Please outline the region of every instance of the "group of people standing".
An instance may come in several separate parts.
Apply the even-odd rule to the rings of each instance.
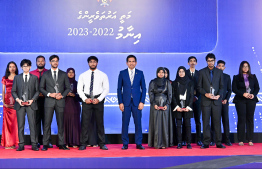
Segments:
[[[43,142],[43,152],[53,147],[51,143],[51,124],[55,110],[58,129],[58,139],[57,144],[60,149],[67,150],[71,147],[79,146],[79,150],[85,150],[87,145],[99,145],[101,150],[109,150],[105,144],[104,117],[104,100],[109,91],[109,83],[107,75],[103,72],[97,69],[98,57],[90,56],[87,60],[90,69],[80,75],[77,83],[75,79],[75,70],[71,67],[65,72],[58,68],[60,58],[56,55],[52,55],[49,59],[51,70],[45,69],[45,56],[37,56],[36,61],[37,69],[30,72],[31,60],[23,59],[20,64],[23,71],[19,76],[16,62],[8,62],[5,75],[2,79],[4,111],[1,145],[8,149],[14,149],[18,143],[18,151],[24,150],[24,135],[25,113],[28,117],[32,150],[39,151],[41,139]],[[239,69],[239,74],[234,76],[232,86],[230,76],[224,73],[225,61],[219,60],[215,68],[216,57],[212,52],[206,55],[207,66],[199,71],[195,69],[197,58],[193,56],[188,58],[188,64],[190,68],[186,70],[185,66],[180,66],[177,71],[175,80],[171,81],[169,77],[169,69],[160,66],[156,72],[156,78],[150,81],[148,92],[150,103],[150,112],[148,138],[148,146],[161,149],[176,145],[179,150],[184,146],[191,150],[191,118],[195,118],[197,144],[203,149],[216,144],[216,148],[226,148],[221,142],[221,117],[223,123],[226,145],[231,146],[229,135],[229,121],[228,112],[229,100],[232,90],[236,94],[233,101],[235,104],[238,116],[238,122],[237,129],[239,145],[243,147],[245,140],[245,133],[249,145],[253,146],[254,116],[255,108],[258,101],[257,96],[260,88],[256,76],[251,73],[250,64],[246,61],[241,62]],[[117,92],[119,107],[122,112],[122,137],[123,145],[122,150],[127,150],[129,142],[128,131],[131,113],[134,119],[135,127],[135,141],[137,149],[145,150],[142,144],[142,126],[141,121],[146,95],[146,85],[143,71],[136,69],[137,59],[134,55],[129,55],[126,59],[127,69],[119,72]],[[201,137],[201,111],[203,126],[203,144]],[[43,130],[43,139],[41,135],[41,123]],[[81,110],[79,102],[82,102],[82,115]]]

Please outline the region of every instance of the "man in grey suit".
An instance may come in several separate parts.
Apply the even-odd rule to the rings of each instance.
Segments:
[[[201,147],[201,149],[209,148],[209,144],[211,139],[210,128],[210,118],[211,116],[211,120],[214,125],[214,129],[216,138],[216,147],[219,148],[225,148],[225,146],[221,144],[221,118],[222,98],[221,100],[223,93],[223,72],[214,66],[215,62],[215,56],[213,53],[209,53],[208,55],[207,53],[206,59],[208,66],[200,70],[199,73],[198,85],[197,89],[201,95],[201,107],[202,111],[203,129],[203,144]]]
[[[12,88],[12,95],[13,97],[16,101],[14,107],[17,113],[18,130],[19,140],[19,146],[17,150],[17,151],[21,151],[24,150],[24,134],[25,116],[26,112],[28,118],[30,130],[30,135],[32,146],[32,150],[39,151],[38,147],[37,146],[38,141],[36,135],[36,125],[35,123],[36,111],[38,108],[37,103],[36,101],[39,95],[38,83],[38,79],[36,76],[29,73],[31,66],[31,61],[27,59],[23,59],[20,64],[21,68],[23,69],[23,73],[16,76],[15,76]]]
[[[52,55],[49,59],[51,65],[51,69],[45,72],[42,77],[40,83],[40,91],[45,97],[45,120],[43,136],[43,146],[42,150],[44,151],[48,150],[48,146],[50,135],[51,125],[53,117],[54,111],[54,109],[56,113],[56,117],[58,128],[58,139],[59,149],[68,150],[69,150],[64,144],[64,127],[63,123],[65,102],[65,99],[67,95],[70,91],[70,85],[69,80],[67,74],[63,71],[58,69],[59,57],[56,55]]]

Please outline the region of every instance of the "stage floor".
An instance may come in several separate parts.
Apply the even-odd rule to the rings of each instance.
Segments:
[[[0,168],[164,168],[168,167],[185,168],[262,168],[262,143],[254,143],[254,146],[248,146],[246,143],[245,146],[238,146],[238,144],[232,144],[234,145],[229,147],[228,145],[226,149],[219,149],[214,146],[207,149],[201,149],[196,144],[192,144],[193,149],[188,149],[184,148],[180,149],[173,147],[165,149],[158,149],[150,148],[145,144],[145,150],[137,150],[134,144],[129,145],[129,150],[121,150],[122,145],[118,144],[110,144],[106,146],[110,149],[108,151],[99,149],[99,147],[87,147],[87,150],[79,151],[78,149],[72,148],[68,151],[64,150],[60,150],[55,146],[47,151],[41,151],[37,152],[31,150],[31,146],[26,146],[24,151],[18,153],[15,149],[11,150],[7,150],[0,146]]]

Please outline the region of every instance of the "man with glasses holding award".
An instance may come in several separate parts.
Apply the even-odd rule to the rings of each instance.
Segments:
[[[210,123],[210,117],[214,126],[214,130],[216,139],[216,147],[219,148],[225,148],[225,146],[221,144],[221,116],[222,100],[220,96],[224,95],[223,94],[223,72],[214,66],[215,62],[215,56],[213,53],[209,53],[206,57],[207,64],[208,66],[207,67],[200,70],[199,73],[198,85],[197,89],[201,95],[201,107],[202,111],[203,129],[203,144],[201,147],[201,149],[209,148],[210,140],[211,142]]]
[[[32,146],[32,150],[36,151],[40,151],[39,150],[37,146],[38,140],[36,136],[36,125],[35,123],[36,111],[38,108],[37,103],[36,101],[39,95],[38,86],[38,79],[36,76],[29,73],[31,66],[31,61],[27,59],[23,59],[20,64],[21,67],[23,71],[23,73],[18,75],[14,77],[14,80],[12,88],[12,95],[13,97],[16,101],[14,107],[16,111],[17,115],[18,128],[19,142],[19,146],[17,150],[17,151],[21,151],[24,150],[24,133],[25,117],[26,112],[27,114],[30,130],[30,135]]]
[[[64,127],[63,122],[65,102],[65,99],[70,90],[70,85],[68,77],[66,73],[58,68],[59,61],[59,57],[56,55],[52,55],[49,59],[51,65],[51,69],[45,72],[42,77],[40,83],[40,91],[45,97],[45,121],[43,133],[43,146],[42,150],[44,151],[48,150],[49,138],[51,137],[50,133],[52,120],[53,118],[54,110],[56,114],[56,119],[58,127],[58,141],[59,149],[68,150],[70,150],[65,146],[64,141]]]

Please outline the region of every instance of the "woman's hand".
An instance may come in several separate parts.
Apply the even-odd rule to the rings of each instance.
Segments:
[[[249,98],[250,93],[249,95],[249,93],[245,93],[242,95],[246,98]]]
[[[189,112],[189,110],[190,109],[186,108],[182,111]]]
[[[249,96],[249,99],[253,99],[254,97],[253,93],[252,95],[251,93]]]
[[[153,107],[157,110],[159,110],[159,107],[156,105]]]
[[[167,106],[164,106],[163,110],[167,110]]]

